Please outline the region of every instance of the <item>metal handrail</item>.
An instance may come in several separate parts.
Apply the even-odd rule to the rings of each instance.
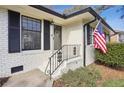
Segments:
[[[80,56],[80,53],[73,53],[78,51],[77,50],[79,51],[77,52],[80,52],[80,45],[74,44],[72,45],[64,45],[61,47],[53,54],[49,57],[49,61],[45,70],[46,73],[47,70],[49,66],[49,70],[50,80],[53,74],[65,60],[66,60]],[[68,49],[64,52],[63,51],[64,48]],[[70,48],[71,50],[72,51],[69,50]],[[66,53],[66,55],[63,54]]]
[[[49,57],[52,57],[53,56],[60,50],[65,46],[67,45],[64,45],[62,46],[54,53]]]
[[[49,60],[45,70],[45,74],[50,63],[50,58],[54,56],[60,49],[61,49],[66,45],[61,46],[54,54],[52,54],[49,58]]]
[[[47,73],[47,70],[50,63],[50,61],[48,61],[48,63],[45,69],[45,73]]]

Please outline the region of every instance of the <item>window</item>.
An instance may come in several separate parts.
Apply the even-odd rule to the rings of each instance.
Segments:
[[[87,25],[87,45],[93,44],[93,31],[94,29],[89,25]]]
[[[37,19],[27,17],[23,16],[22,17],[22,50],[32,50],[41,49],[41,21]]]
[[[120,33],[119,36],[119,40],[120,42],[124,42],[124,34],[122,33]]]
[[[110,38],[109,34],[105,34],[106,39],[106,43],[109,43],[110,42]]]

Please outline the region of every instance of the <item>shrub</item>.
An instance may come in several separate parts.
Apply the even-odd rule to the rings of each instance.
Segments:
[[[107,46],[108,50],[106,54],[101,53],[100,51],[96,49],[95,52],[95,57],[97,63],[99,61],[101,63],[111,67],[118,68],[124,68],[124,44],[120,43],[116,43],[118,44],[107,44]]]
[[[69,70],[68,73],[63,74],[61,78],[59,79],[63,80],[65,86],[68,87],[95,87],[96,85],[96,81],[102,78],[101,77],[101,76],[98,70],[94,68],[89,68],[91,69],[87,68],[81,68],[74,70],[75,71]]]

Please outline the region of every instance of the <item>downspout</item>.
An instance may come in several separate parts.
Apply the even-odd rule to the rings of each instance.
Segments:
[[[86,31],[85,28],[87,25],[92,23],[96,21],[96,16],[94,19],[88,22],[83,25],[83,32],[84,32],[83,36],[84,38],[83,43],[84,47],[83,45],[84,49],[84,55],[83,53],[84,57],[83,55],[84,59],[83,57],[84,61],[83,59],[84,64],[84,68],[86,65],[86,61],[85,63],[86,59],[86,42],[85,35]]]

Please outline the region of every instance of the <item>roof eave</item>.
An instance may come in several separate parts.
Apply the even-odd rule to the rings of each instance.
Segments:
[[[109,26],[102,17],[97,14],[91,7],[89,7],[89,11],[93,16],[97,17],[98,20],[101,19],[101,22],[105,25],[112,31],[115,33],[116,33],[114,29]]]
[[[63,15],[54,11],[44,7],[40,5],[28,5],[35,8],[46,12],[54,15],[63,19],[68,19],[77,15],[88,12],[98,19],[98,20],[101,19],[102,23],[106,26],[112,31],[115,33],[116,33],[115,30],[114,30],[105,22],[103,18],[96,13],[91,7],[89,7],[85,9],[78,11],[66,16],[67,15]]]

